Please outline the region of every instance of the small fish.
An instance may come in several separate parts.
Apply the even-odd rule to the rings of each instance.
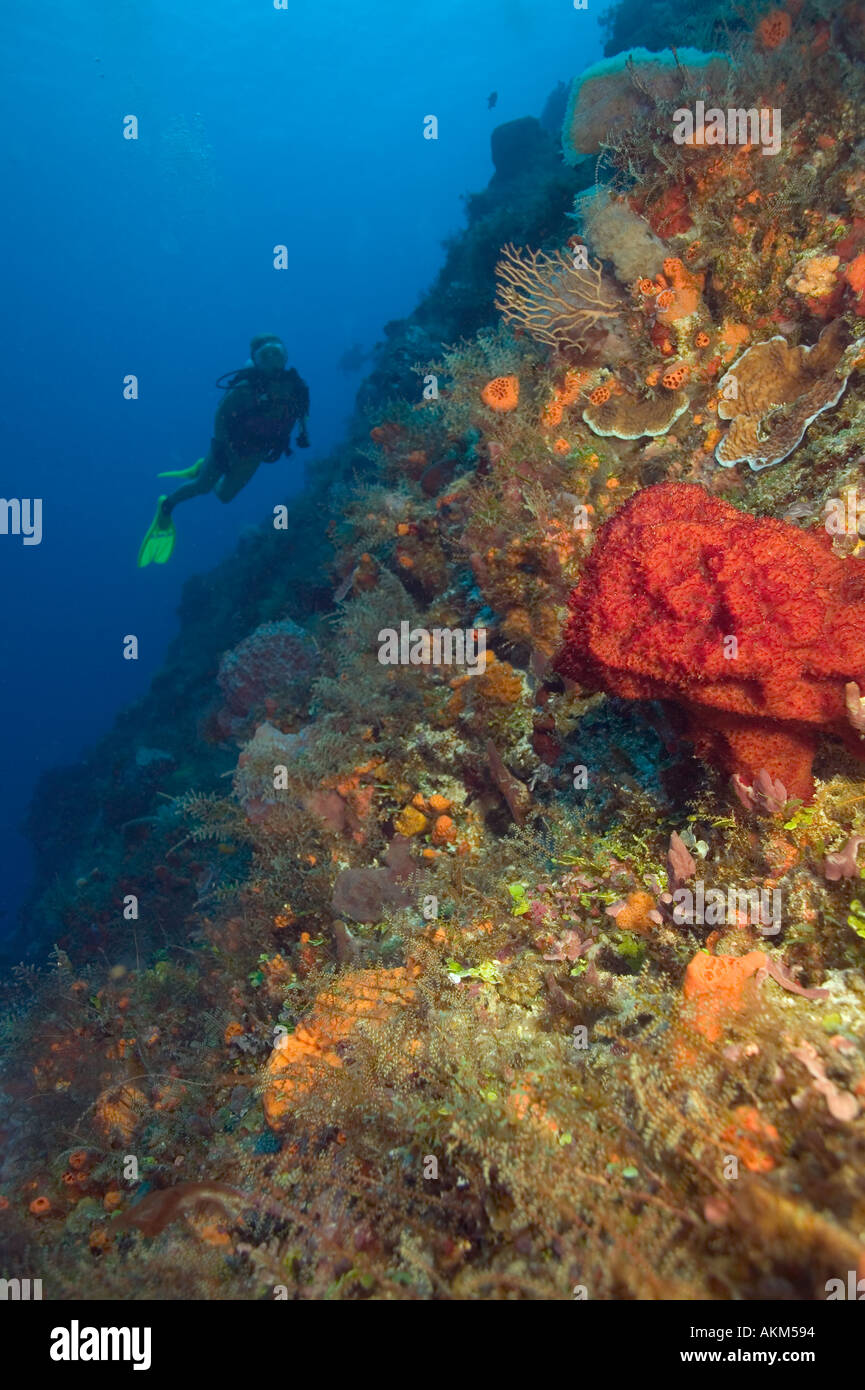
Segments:
[[[812,515],[813,509],[811,505],[803,501],[795,501],[786,509],[782,515],[782,519],[790,523],[794,523],[798,521],[806,521],[810,519]]]
[[[488,109],[494,108],[497,103],[498,97],[497,91],[493,91],[488,98]]]
[[[335,591],[333,597],[333,602],[341,602],[347,595],[354,581],[358,567],[354,567]]]

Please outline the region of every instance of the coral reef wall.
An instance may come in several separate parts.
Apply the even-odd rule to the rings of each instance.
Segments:
[[[447,249],[441,277],[410,318],[387,325],[345,446],[315,468],[284,529],[250,534],[227,564],[184,590],[179,637],[150,693],[64,782],[62,805],[46,783],[30,813],[42,874],[15,967],[3,975],[0,1208],[7,1243],[57,1297],[371,1299],[822,1299],[848,1272],[865,1279],[865,907],[860,897],[865,837],[865,541],[865,7],[794,1],[721,16],[718,7],[620,6],[609,22],[613,59],[554,94],[543,121],[515,121],[495,132],[491,186],[467,201],[467,228]],[[646,49],[615,56],[622,33]]]

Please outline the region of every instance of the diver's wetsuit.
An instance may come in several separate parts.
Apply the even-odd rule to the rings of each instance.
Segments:
[[[283,454],[291,454],[291,437],[294,426],[300,422],[299,444],[304,445],[309,402],[308,387],[294,368],[268,374],[255,366],[238,371],[217,410],[211,446],[196,476],[165,499],[159,511],[166,519],[179,503],[212,491],[223,502],[230,502],[250,480],[262,462],[274,462]]]

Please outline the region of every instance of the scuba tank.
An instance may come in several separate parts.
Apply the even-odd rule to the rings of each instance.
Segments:
[[[288,447],[291,431],[300,415],[297,385],[299,379],[295,368],[284,369],[277,374],[265,373],[249,361],[244,367],[223,374],[214,385],[227,393],[237,388],[248,387],[254,399],[240,402],[236,411],[220,406],[219,417],[226,430],[229,442],[236,452],[245,454],[261,450],[265,457],[271,454],[275,460]]]

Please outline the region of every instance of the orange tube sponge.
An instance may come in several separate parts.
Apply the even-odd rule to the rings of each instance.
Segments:
[[[700,306],[703,278],[690,272],[679,258],[670,257],[664,260],[663,265],[664,276],[671,288],[663,289],[658,295],[655,301],[659,321],[668,324],[691,317]]]
[[[444,815],[440,815],[436,820],[432,833],[432,837],[433,843],[441,845],[449,843],[455,838],[456,830],[455,824],[451,817]]]
[[[488,407],[498,412],[510,412],[517,408],[519,400],[519,378],[513,375],[495,378],[486,384],[481,393],[482,400]]]
[[[774,9],[762,19],[757,27],[756,35],[759,45],[766,50],[773,50],[782,46],[790,36],[792,25],[791,16],[783,9]]]
[[[668,368],[664,373],[662,379],[662,384],[667,390],[674,391],[678,391],[687,380],[689,376],[689,369],[686,363],[677,363]]]
[[[564,411],[564,406],[562,400],[556,396],[543,410],[540,419],[541,428],[549,428],[554,427],[560,424],[562,420]]]

